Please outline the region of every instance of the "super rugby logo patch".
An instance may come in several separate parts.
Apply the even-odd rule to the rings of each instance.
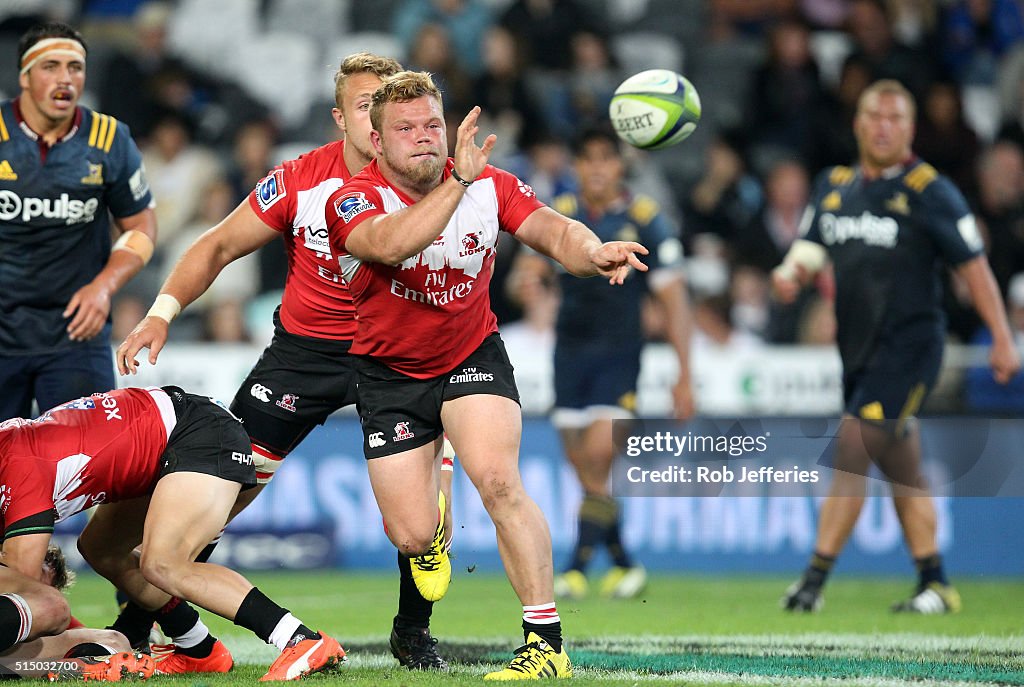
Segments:
[[[280,168],[272,172],[257,184],[255,191],[257,202],[261,210],[265,212],[272,206],[282,198],[286,196],[286,190],[284,180],[284,172]]]
[[[376,209],[376,206],[366,198],[364,193],[358,192],[341,197],[335,201],[335,210],[337,214],[344,222],[348,223],[356,216],[366,211]]]

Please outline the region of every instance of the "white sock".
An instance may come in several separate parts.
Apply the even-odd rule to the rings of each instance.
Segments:
[[[181,636],[172,637],[172,642],[177,646],[183,648],[190,648],[196,646],[205,639],[210,633],[208,628],[201,620],[197,620],[194,626]]]
[[[530,623],[538,625],[553,624],[561,621],[557,611],[554,601],[546,604],[523,606],[523,620]]]
[[[297,629],[302,623],[290,613],[286,613],[276,625],[269,638],[269,643],[275,646],[280,650],[284,650]]]

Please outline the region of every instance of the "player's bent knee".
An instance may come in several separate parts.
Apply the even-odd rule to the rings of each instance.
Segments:
[[[140,562],[140,567],[142,574],[146,581],[167,593],[173,596],[181,596],[177,587],[178,567],[168,557],[148,555],[144,552]]]
[[[32,627],[28,639],[32,639],[42,636],[49,636],[58,634],[66,630],[70,621],[70,609],[67,600],[61,592],[51,587],[42,586],[25,596],[32,613]]]

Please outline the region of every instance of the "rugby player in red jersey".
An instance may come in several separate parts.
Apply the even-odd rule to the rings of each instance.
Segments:
[[[197,555],[223,527],[241,489],[257,483],[249,439],[237,418],[212,399],[185,393],[176,387],[117,390],[71,401],[52,409],[35,420],[12,419],[0,425],[0,484],[4,564],[31,580],[43,580],[43,567],[54,524],[91,507],[98,506],[79,539],[79,549],[91,567],[144,608],[156,610],[167,603],[167,594],[190,601],[249,630],[283,651],[263,680],[293,680],[337,665],[346,656],[337,641],[308,628],[237,573],[220,565],[194,562]],[[8,596],[22,617],[0,616],[4,636],[17,626],[18,638],[32,637],[32,607]],[[67,611],[56,605],[44,614],[48,622],[37,633],[54,635],[67,625]],[[133,553],[141,545],[141,557]]]
[[[603,243],[585,226],[539,203],[532,189],[511,174],[486,164],[497,138],[489,135],[479,148],[474,141],[480,108],[473,108],[459,128],[454,160],[449,159],[441,94],[426,72],[403,72],[388,79],[373,95],[370,113],[375,160],[331,196],[326,207],[332,248],[356,304],[359,326],[351,350],[358,373],[359,403],[370,480],[392,541],[402,554],[416,555],[429,550],[435,532],[428,526],[436,492],[433,458],[446,431],[495,526],[505,571],[523,606],[524,643],[507,669],[488,674],[485,679],[506,680],[572,676],[571,662],[562,645],[561,625],[554,601],[550,533],[542,512],[524,490],[518,469],[521,416],[513,373],[489,305],[488,289],[499,231],[507,231],[530,247],[559,261],[569,272],[582,277],[602,275],[613,284],[622,284],[632,267],[647,270],[635,254],[648,252],[639,243],[614,241]]]

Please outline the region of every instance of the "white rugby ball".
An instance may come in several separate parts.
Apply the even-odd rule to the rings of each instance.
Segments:
[[[694,131],[701,116],[700,98],[694,86],[683,76],[673,71],[664,69],[654,69],[641,72],[625,80],[616,90],[610,103],[609,114],[613,127],[620,138],[635,147],[647,150],[664,148],[681,142]]]

